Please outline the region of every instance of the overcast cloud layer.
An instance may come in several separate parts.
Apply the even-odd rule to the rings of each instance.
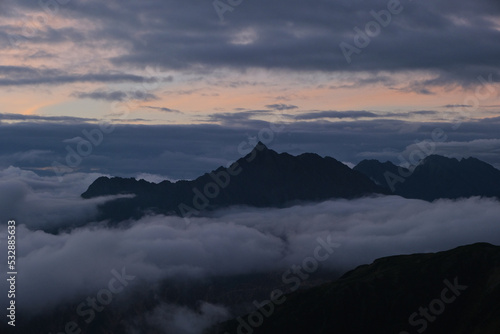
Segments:
[[[498,57],[500,53],[498,23],[500,5],[495,0],[467,1],[400,1],[399,12],[392,21],[352,66],[347,67],[339,45],[343,41],[353,43],[354,27],[362,27],[374,19],[370,12],[388,9],[388,0],[366,1],[319,1],[282,0],[270,2],[258,1],[243,1],[231,11],[225,11],[222,23],[212,1],[197,2],[161,1],[149,0],[138,3],[134,1],[70,1],[54,10],[54,21],[59,15],[80,22],[87,20],[91,23],[86,26],[53,28],[39,31],[28,38],[23,38],[23,43],[62,43],[66,41],[99,41],[103,47],[127,46],[127,54],[117,55],[110,60],[115,64],[142,68],[146,64],[157,63],[168,69],[186,69],[224,67],[240,69],[255,67],[302,70],[343,71],[392,71],[425,70],[436,71],[440,76],[430,83],[474,81],[478,70],[498,74]],[[25,1],[21,2],[5,1],[2,5],[2,14],[20,20],[41,9],[38,2]],[[22,26],[17,26],[13,23],[2,27],[4,46],[8,46],[9,36],[23,36]],[[134,80],[126,77],[116,80]],[[48,53],[45,57],[54,57]]]
[[[342,162],[356,164],[365,159],[389,160],[401,164],[400,154],[406,159],[415,150],[419,150],[417,143],[424,141],[434,141],[433,132],[436,128],[443,131],[433,148],[423,154],[435,153],[458,158],[473,156],[500,168],[500,139],[498,133],[500,118],[461,123],[409,122],[392,120],[350,121],[335,123],[326,122],[272,123],[248,120],[243,120],[241,126],[199,125],[171,126],[148,126],[116,125],[111,133],[102,133],[102,141],[97,145],[91,144],[82,131],[100,131],[99,125],[79,122],[75,124],[35,123],[4,124],[0,133],[0,141],[4,145],[0,155],[0,168],[12,166],[31,169],[49,176],[57,176],[56,171],[70,172],[63,178],[63,182],[72,182],[71,172],[93,172],[118,176],[136,177],[143,173],[152,174],[139,176],[157,182],[163,179],[192,179],[218,167],[236,160],[249,153],[259,139],[277,152],[286,152],[295,155],[307,152],[333,157]],[[91,146],[78,148],[78,143],[84,140]],[[60,163],[64,167],[52,168],[54,162]],[[74,155],[80,156],[80,160],[75,161]]]

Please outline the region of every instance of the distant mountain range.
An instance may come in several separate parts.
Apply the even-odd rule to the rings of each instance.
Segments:
[[[500,170],[476,158],[470,158],[459,160],[436,155],[431,155],[422,160],[413,170],[396,166],[390,162],[382,163],[376,160],[365,160],[359,163],[354,169],[364,174],[376,183],[395,194],[407,198],[420,199],[431,201],[441,198],[456,199],[474,196],[495,197],[500,198]]]
[[[314,202],[337,198],[351,199],[376,194],[392,194],[404,197],[430,201],[441,198],[453,199],[473,196],[500,197],[500,171],[486,163],[474,158],[458,160],[435,155],[428,156],[417,166],[411,170],[397,166],[390,162],[382,163],[376,160],[364,160],[352,169],[331,157],[322,157],[316,154],[308,153],[295,156],[285,153],[279,154],[259,142],[251,153],[235,162],[229,167],[221,167],[192,181],[162,182],[157,184],[131,178],[101,177],[94,181],[82,195],[83,199],[108,195],[133,194],[134,198],[122,198],[110,201],[100,207],[100,213],[98,219],[116,222],[132,218],[137,219],[149,213],[155,214],[176,215],[189,218],[219,208],[238,205],[257,207],[285,207],[298,202]]]
[[[410,334],[416,333],[437,334],[447,333],[462,334],[496,334],[500,332],[500,247],[481,243],[437,253],[393,256],[379,259],[368,265],[361,266],[345,274],[338,280],[316,287],[281,296],[251,313],[212,328],[209,334],[238,333],[269,334],[285,333],[290,334],[328,334],[332,333],[353,334],[375,333]]]
[[[129,218],[138,218],[149,212],[190,217],[205,211],[235,205],[241,205],[257,207],[283,207],[301,201],[315,202],[335,198],[354,198],[377,193],[388,193],[385,188],[377,185],[366,176],[330,157],[322,157],[316,154],[308,153],[296,156],[285,153],[279,154],[259,142],[251,153],[235,162],[229,168],[221,167],[192,181],[180,181],[173,183],[167,180],[157,184],[131,178],[113,178],[101,177],[91,184],[87,191],[82,194],[82,198],[122,194],[134,194],[135,198],[125,198],[112,201],[102,205],[100,218],[118,221]]]

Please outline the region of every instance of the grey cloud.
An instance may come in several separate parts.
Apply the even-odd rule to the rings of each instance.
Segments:
[[[101,91],[95,91],[90,93],[80,92],[76,92],[72,93],[72,96],[80,98],[88,98],[96,100],[115,101],[122,101],[126,99],[128,95],[124,92],[120,91],[107,92]]]
[[[404,92],[411,92],[423,95],[435,95],[435,94],[431,89],[435,87],[436,86],[438,86],[437,81],[433,81],[429,80],[425,82],[420,81],[416,81],[409,83],[406,87],[397,89]]]
[[[74,123],[78,123],[90,121],[98,121],[94,118],[86,118],[67,116],[50,116],[28,115],[21,114],[5,113],[0,113],[0,120],[28,121],[44,121],[51,122]]]
[[[475,139],[475,140],[463,142],[454,141],[434,143],[434,153],[437,154],[459,159],[462,158],[474,157],[486,161],[495,161],[496,159],[491,160],[494,157],[500,155],[500,139]],[[416,144],[411,144],[404,150],[403,155],[408,156],[413,151],[420,149]],[[498,166],[498,162],[493,163]]]
[[[97,205],[105,202],[108,199],[102,198],[87,202],[80,198],[78,192],[84,189],[93,180],[100,174],[74,174],[70,176],[62,184],[55,176],[49,177],[41,177],[33,172],[13,167],[0,171],[0,217],[2,221],[6,221],[14,217],[30,228],[35,229],[43,228],[49,230],[55,230],[88,222],[97,212]],[[23,159],[30,159],[30,156],[24,156]]]
[[[130,177],[142,173],[158,174],[173,179],[192,179],[218,167],[241,158],[238,148],[241,143],[248,148],[263,129],[270,129],[271,123],[256,119],[263,113],[254,114],[220,114],[215,116],[223,125],[123,125],[116,122],[113,132],[104,134],[102,143],[97,146],[93,145],[91,154],[83,158],[76,171],[87,172],[95,171],[104,174]],[[396,156],[417,141],[430,140],[434,129],[441,128],[447,137],[446,142],[470,142],[478,139],[487,140],[497,140],[500,117],[461,123],[459,130],[453,126],[459,123],[451,118],[448,122],[425,122],[397,120],[384,117],[369,120],[353,120],[345,119],[341,122],[304,121],[286,122],[286,116],[277,124],[283,131],[273,133],[272,141],[266,143],[271,149],[296,155],[307,152],[312,152],[356,164],[364,158],[375,158],[400,163]],[[65,165],[68,154],[67,145],[75,151],[77,143],[66,143],[66,139],[78,137],[87,140],[82,131],[97,131],[100,125],[73,120],[59,124],[33,119],[17,124],[1,124],[0,141],[4,144],[0,157],[0,169],[12,166],[33,169],[44,175],[55,175],[51,167],[54,160]],[[496,166],[500,166],[500,154],[484,154],[492,147],[485,141],[479,142],[467,153],[475,157],[475,149],[485,161]],[[33,150],[52,152],[35,156],[33,161],[19,159],[20,155]],[[126,156],[119,153],[127,150]],[[457,153],[464,152],[457,147]]]
[[[144,123],[153,122],[149,119],[139,118],[129,118],[125,119],[119,118],[112,118],[108,120],[110,121],[108,122],[120,124],[121,123],[125,124],[137,122],[146,122]]]
[[[469,108],[473,107],[472,105],[456,104],[449,104],[442,107],[445,108]]]
[[[155,78],[145,77],[136,75],[121,73],[88,73],[80,75],[70,74],[58,69],[48,68],[35,68],[27,66],[0,66],[0,86],[24,86],[45,84],[50,85],[57,85],[71,83],[119,83],[123,82],[144,83],[153,83],[158,80]]]
[[[191,32],[186,32],[183,39],[150,32],[145,36],[151,46],[161,44],[176,52],[177,56],[163,59],[164,66],[172,68],[192,67],[195,63],[210,66],[229,66],[239,68],[256,66],[265,68],[310,69],[334,71],[399,70],[419,69],[432,70],[438,69],[444,74],[439,78],[446,81],[467,81],[468,70],[478,71],[474,67],[482,67],[481,71],[497,72],[498,63],[494,55],[499,50],[493,41],[499,37],[494,24],[482,19],[483,14],[499,13],[499,7],[492,1],[481,1],[477,8],[471,8],[462,1],[456,6],[456,2],[444,1],[436,5],[421,3],[404,4],[404,11],[392,20],[391,24],[365,48],[351,65],[347,65],[338,46],[341,41],[352,42],[353,27],[364,27],[365,23],[374,20],[369,11],[385,9],[387,5],[386,1],[348,3],[340,2],[314,2],[307,5],[318,9],[304,14],[304,4],[298,1],[268,3],[264,12],[260,4],[252,3],[235,9],[229,16],[223,26],[214,25],[215,15],[210,15],[211,8],[201,8],[191,12],[202,20],[185,27]],[[136,64],[151,61],[154,55],[137,40],[132,54],[117,58],[115,62]],[[243,32],[249,28],[254,30],[257,38],[254,42],[244,46],[230,43],[236,32]],[[460,17],[465,13],[464,8],[471,11],[468,15],[473,23],[469,26],[459,26],[448,18],[453,15]],[[189,33],[203,30],[213,33],[210,43],[203,42],[200,36]],[[178,14],[192,10],[191,6],[178,9]],[[429,95],[430,89],[422,87],[417,90]],[[301,38],[300,32],[312,32]],[[482,36],[481,44],[475,36]],[[307,20],[309,14],[315,19]],[[179,21],[167,24],[170,27]],[[441,48],[446,41],[447,48]],[[292,23],[285,29],[287,22]],[[426,29],[414,29],[422,26]],[[454,73],[454,77],[445,74]]]
[[[409,114],[420,115],[433,115],[440,114],[436,111],[428,110],[422,110],[418,111],[414,111]]]
[[[0,78],[0,86],[19,86],[38,85],[42,84],[49,85],[57,85],[71,83],[103,83],[126,82],[142,83],[145,82],[153,82],[153,79],[135,75],[123,74],[87,74],[83,75],[71,75],[49,76],[44,76],[21,79],[14,79]]]
[[[341,200],[296,206],[285,209],[266,209],[232,208],[216,212],[210,217],[192,219],[189,225],[180,217],[149,216],[123,229],[108,229],[96,226],[77,229],[57,235],[27,230],[23,224],[33,222],[27,218],[18,218],[19,244],[24,245],[18,256],[19,263],[23,263],[23,274],[18,277],[19,294],[17,298],[24,311],[46,310],[79,296],[94,294],[108,282],[111,268],[125,268],[128,274],[137,276],[136,282],[150,285],[168,278],[189,277],[196,279],[268,272],[282,272],[292,265],[301,263],[305,257],[310,256],[317,245],[317,238],[328,239],[340,245],[328,260],[322,263],[323,268],[344,271],[383,256],[438,251],[476,242],[500,243],[498,219],[500,208],[497,201],[475,198],[453,201],[444,200],[431,203],[391,196],[353,200]],[[5,270],[6,264],[2,263],[0,269]],[[0,287],[5,288],[6,282],[1,282]],[[73,203],[67,202],[65,206],[72,207]],[[41,197],[35,200],[43,203]]]
[[[296,109],[299,107],[294,105],[280,104],[272,104],[270,105],[266,105],[266,107],[270,109],[281,110],[291,110]]]
[[[175,305],[162,303],[146,315],[146,322],[160,333],[168,334],[172,333],[181,334],[201,334],[204,330],[217,323],[226,320],[230,319],[230,313],[225,307],[204,302],[201,302],[199,307],[195,310],[186,307]]]
[[[28,58],[34,59],[47,58],[53,58],[57,56],[55,55],[42,50],[40,50],[28,56]]]
[[[426,116],[437,115],[441,115],[439,112],[430,110],[419,110],[421,111],[400,112],[379,113],[379,117],[396,118],[410,118],[416,116],[422,116],[422,115]]]
[[[0,75],[4,76],[8,75],[13,76],[21,76],[19,77],[34,76],[41,75],[43,71],[46,74],[54,74],[59,72],[56,70],[42,70],[31,67],[15,66],[0,66]]]
[[[320,112],[313,112],[305,114],[294,116],[295,120],[311,120],[325,118],[334,118],[338,119],[351,118],[376,118],[381,116],[372,112],[364,111],[322,111]]]
[[[228,68],[244,71],[253,68],[299,71],[316,71],[366,73],[420,71],[435,73],[436,79],[410,85],[407,89],[431,95],[433,85],[474,85],[477,75],[498,74],[499,32],[493,19],[500,14],[498,2],[491,0],[476,1],[472,7],[467,0],[431,2],[402,2],[403,10],[399,15],[392,15],[391,22],[358,53],[353,55],[353,62],[348,64],[339,46],[341,42],[353,44],[354,28],[364,29],[367,23],[375,20],[371,12],[387,9],[387,0],[349,2],[315,0],[307,3],[297,0],[279,0],[272,3],[248,2],[227,13],[222,24],[211,2],[199,4],[169,0],[160,2],[152,0],[142,1],[140,5],[134,2],[113,0],[102,4],[91,1],[68,3],[58,15],[97,23],[93,29],[84,33],[69,30],[53,29],[39,39],[55,43],[62,41],[105,41],[109,43],[120,43],[128,48],[126,52],[110,60],[116,65],[141,68],[148,64],[157,64],[163,68],[187,70],[209,73],[216,68]],[[6,5],[6,12],[14,6],[39,10],[38,4],[19,3]],[[27,81],[2,81],[3,85],[35,84]],[[387,75],[378,77],[387,84]],[[36,38],[26,42],[40,43]]]
[[[32,163],[36,161],[36,160],[40,160],[43,156],[48,155],[49,155],[53,156],[53,152],[49,150],[29,150],[27,151],[14,153],[10,158],[16,161],[22,162],[27,161],[31,162]]]
[[[144,106],[144,108],[152,109],[154,110],[158,110],[163,112],[172,113],[182,113],[178,110],[164,107]]]
[[[111,101],[139,100],[146,101],[158,100],[157,96],[151,93],[147,93],[140,91],[109,91],[98,90],[91,92],[75,92],[71,95],[83,99],[85,98],[97,100]]]
[[[251,118],[255,116],[259,117],[263,114],[266,114],[272,112],[269,110],[249,110],[247,111],[236,112],[218,113],[210,114],[207,121],[217,123],[219,122],[224,125],[232,125],[230,126],[245,125],[251,123],[257,124],[258,123],[265,123],[262,121]]]

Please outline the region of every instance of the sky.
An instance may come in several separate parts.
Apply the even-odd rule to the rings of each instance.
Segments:
[[[281,108],[308,121],[322,120],[335,121],[343,114],[348,120],[380,117],[421,121],[451,119],[456,111],[452,106],[471,106],[473,119],[498,116],[498,67],[500,24],[500,6],[497,1],[395,1],[300,1],[280,0],[271,2],[241,0],[237,6],[230,6],[222,1],[105,1],[53,0],[45,2],[8,0],[1,3],[0,45],[2,52],[0,67],[0,111],[4,114],[31,115],[46,117],[119,118],[120,122],[152,124],[187,124],[235,122],[224,117],[240,115],[242,119],[268,119]],[[473,96],[485,80],[491,87],[480,89],[481,97],[477,106]],[[433,110],[437,113],[410,113]],[[331,115],[332,110],[344,113]]]
[[[87,0],[13,1],[0,2],[0,144],[0,168],[16,167],[63,176],[73,171],[161,179],[188,179],[241,157],[260,139],[276,151],[297,154],[309,152],[332,156],[352,167],[367,157],[399,163],[415,143],[431,139],[432,131],[437,128],[446,132],[446,141],[437,143],[435,153],[456,157],[476,156],[500,169],[498,126],[500,119],[500,44],[500,4],[496,1],[346,1],[233,1],[231,5],[222,1],[99,1]],[[108,126],[101,139],[97,133],[104,123]],[[81,132],[94,133],[94,143]],[[78,145],[84,139],[88,146]]]

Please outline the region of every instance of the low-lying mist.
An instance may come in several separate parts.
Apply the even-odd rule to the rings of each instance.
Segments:
[[[38,229],[56,223],[62,227],[65,220],[83,214],[92,215],[100,201],[86,201],[79,199],[76,192],[81,190],[80,183],[88,181],[91,176],[81,176],[70,186],[57,185],[55,179],[38,180],[31,174],[22,174],[20,170],[10,170],[11,181],[0,179],[0,188],[16,192],[15,203],[3,204],[2,211],[12,213],[9,218],[17,221],[17,265],[18,269],[16,302],[21,312],[31,315],[49,311],[58,305],[82,300],[82,296],[94,296],[102,289],[108,287],[114,271],[134,277],[129,286],[145,284],[152,286],[165,280],[176,278],[202,279],[217,277],[272,272],[286,272],[292,265],[303,265],[306,258],[315,257],[319,245],[324,258],[319,265],[326,270],[346,271],[384,256],[445,250],[458,246],[478,242],[500,243],[500,203],[494,199],[474,198],[455,200],[439,200],[432,203],[393,196],[364,198],[353,200],[332,200],[314,204],[305,204],[283,209],[232,208],[215,212],[209,217],[191,218],[189,222],[175,216],[147,216],[124,227],[111,229],[98,222],[57,234],[51,234]],[[223,305],[214,305],[200,301],[199,310],[165,304],[148,315],[152,322],[169,319],[169,328],[180,328],[177,332],[194,333],[229,314]],[[73,193],[72,199],[62,199],[60,195]],[[0,270],[7,273],[6,262],[2,261]],[[1,241],[6,240],[6,228],[0,234]],[[0,285],[3,292],[7,287],[4,280]],[[54,210],[53,222],[47,214]],[[328,246],[336,248],[334,252],[328,252]]]

